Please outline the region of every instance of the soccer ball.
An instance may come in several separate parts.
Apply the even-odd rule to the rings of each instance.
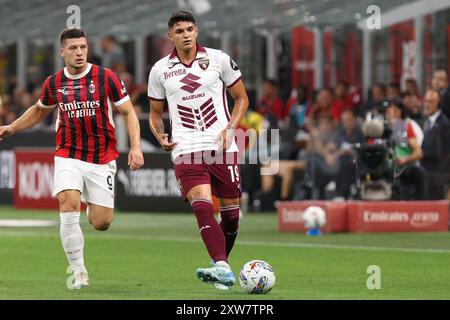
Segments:
[[[326,222],[326,214],[324,210],[320,207],[316,206],[310,206],[305,210],[303,214],[304,226],[308,229],[320,228],[324,226]]]
[[[240,271],[239,276],[239,280],[240,284],[244,291],[250,294],[261,294],[269,292],[274,286],[276,277],[273,268],[269,264],[264,261],[260,260],[252,260],[244,264],[244,265]]]

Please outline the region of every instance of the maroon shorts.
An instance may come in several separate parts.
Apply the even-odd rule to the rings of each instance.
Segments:
[[[218,155],[213,151],[204,151],[181,155],[177,158],[174,165],[175,174],[183,196],[186,200],[187,193],[195,186],[203,184],[207,184],[211,185],[212,194],[219,198],[232,199],[241,197],[240,169],[237,157],[237,153],[228,153],[225,155]]]

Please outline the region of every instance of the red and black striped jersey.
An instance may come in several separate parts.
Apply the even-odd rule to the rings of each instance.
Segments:
[[[76,159],[97,164],[105,164],[117,158],[118,154],[116,147],[115,132],[112,105],[118,107],[130,99],[123,83],[112,70],[89,63],[87,67],[81,74],[73,75],[68,73],[67,68],[63,68],[53,75],[47,78],[44,83],[38,105],[43,108],[52,108],[58,105],[58,116],[56,122],[56,156]]]

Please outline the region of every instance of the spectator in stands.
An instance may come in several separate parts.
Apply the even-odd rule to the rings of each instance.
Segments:
[[[289,111],[289,115],[290,123],[296,130],[300,129],[304,127],[307,113],[308,109],[308,87],[305,85],[299,85],[296,91],[296,102]]]
[[[399,181],[399,191],[401,200],[422,200],[426,199],[426,175],[424,169],[420,166],[419,161],[423,156],[423,152],[421,146],[423,139],[423,133],[419,125],[413,120],[406,117],[406,109],[399,99],[389,100],[389,106],[387,110],[387,114],[388,124],[392,132],[390,139],[394,149],[396,168],[395,173],[396,177]]]
[[[124,52],[117,42],[117,40],[112,36],[106,36],[101,39],[101,48],[103,53],[102,60],[102,66],[108,68],[112,70],[118,74],[122,72],[126,71],[126,61]]]
[[[26,92],[23,88],[19,86],[15,86],[12,93],[11,98],[12,98],[11,103],[12,101],[11,107],[11,111],[15,113],[16,117],[16,118],[23,113],[24,109],[23,111],[21,101],[23,95],[27,93]]]
[[[405,92],[415,96],[420,102],[422,99],[422,97],[419,91],[418,85],[416,80],[412,78],[408,78],[405,82]]]
[[[123,72],[119,74],[119,78],[123,81],[126,88],[129,94],[131,102],[135,107],[139,107],[144,110],[143,106],[147,106],[148,102],[147,91],[147,86],[145,83],[137,84],[134,82],[134,78],[132,74],[128,72]]]
[[[382,101],[385,99],[386,95],[386,89],[384,85],[380,83],[372,86],[370,92],[369,100],[364,104],[358,113],[358,117],[359,116],[363,118],[365,117],[366,113],[376,108],[381,105]]]
[[[392,100],[393,99],[397,99],[401,97],[401,93],[400,84],[397,82],[393,82],[395,81],[391,82],[387,88],[386,93],[387,98]]]
[[[285,105],[283,101],[280,97],[278,91],[278,86],[276,81],[272,79],[265,79],[262,84],[262,92],[261,97],[257,103],[256,107],[256,111],[260,113],[265,116],[268,115],[275,117],[279,121],[283,121],[286,115],[285,109]]]
[[[358,123],[355,115],[352,110],[347,109],[342,112],[341,119],[341,125],[338,129],[336,136],[336,145],[338,149],[338,156],[339,168],[336,179],[336,196],[347,199],[351,196],[350,192],[351,186],[356,180],[356,168],[354,163],[353,150],[353,146],[358,143],[363,143],[365,139],[364,135]]]
[[[322,88],[317,94],[315,102],[312,106],[308,111],[308,117],[306,125],[307,125],[308,129],[312,129],[314,125],[316,125],[319,119],[325,117],[332,117],[332,111],[331,109],[333,101],[333,91],[329,88]]]
[[[10,95],[4,95],[2,98],[2,104],[0,108],[0,123],[4,124],[7,123],[11,123],[8,121],[13,121],[17,118],[16,114],[12,110],[12,100]]]
[[[308,144],[308,152],[303,160],[306,162],[305,177],[307,184],[313,188],[312,193],[312,198],[317,199],[326,199],[326,187],[331,181],[335,181],[339,166],[338,159],[339,155],[336,141],[335,128],[333,120],[331,116],[324,113],[317,120],[317,125],[311,127]]]
[[[448,161],[448,156],[450,133],[450,123],[448,117],[440,110],[440,96],[438,91],[430,89],[425,93],[424,106],[424,114],[426,117],[426,121],[424,125],[424,139],[422,144],[423,156],[421,160],[421,164],[427,172],[427,182],[429,199],[432,200],[444,199],[446,179],[450,169]]]
[[[431,84],[431,88],[438,91],[441,96],[441,109],[444,114],[450,119],[450,89],[448,81],[448,73],[446,69],[440,67],[435,70],[432,77]]]
[[[402,102],[405,107],[407,111],[408,117],[412,119],[422,126],[423,125],[422,104],[420,100],[419,100],[417,96],[409,91],[405,91],[402,95]]]
[[[281,177],[281,188],[279,196],[281,200],[286,200],[291,199],[292,188],[296,177],[295,171],[305,169],[305,161],[297,159],[297,155],[300,149],[304,148],[307,140],[307,134],[305,131],[305,123],[308,100],[308,87],[304,85],[300,85],[297,89],[297,103],[293,105],[289,112],[289,125],[287,129],[281,130],[280,153],[280,160],[278,164],[279,169],[276,175]],[[261,180],[262,194],[268,194],[274,188],[275,180],[275,175],[262,175]]]
[[[87,61],[90,63],[98,65],[102,65],[102,58],[97,55],[95,50],[93,49],[94,47],[94,43],[90,41],[88,41],[88,47],[91,48],[93,48],[88,51],[88,56]]]
[[[280,131],[281,136],[280,157],[281,159],[292,160],[297,158],[297,155],[300,148],[304,147],[304,140],[302,137],[306,130],[305,126],[307,110],[308,110],[308,87],[305,85],[300,85],[297,89],[296,101],[289,111],[288,125],[286,129]]]
[[[345,81],[341,81],[337,83],[337,84],[334,91],[334,100],[331,107],[331,112],[334,120],[337,124],[340,121],[341,115],[344,110],[352,107],[353,106],[349,103],[348,92],[348,85]]]

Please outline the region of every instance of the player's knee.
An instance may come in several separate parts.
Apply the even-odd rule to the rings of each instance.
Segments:
[[[96,230],[101,231],[105,231],[109,229],[110,225],[110,223],[104,222],[94,222],[93,225]]]
[[[63,212],[74,212],[79,211],[79,202],[72,200],[67,200],[65,201],[61,201],[60,204],[60,211]]]
[[[222,220],[233,223],[238,223],[239,221],[239,208],[232,210],[221,211],[221,216]]]
[[[228,215],[224,215],[223,214],[222,219],[228,221],[226,222],[234,223],[238,223],[239,221],[239,212],[236,213],[235,213]]]
[[[59,205],[61,213],[62,212],[74,212],[79,211],[80,207],[80,201],[78,197],[73,196],[73,194],[70,194],[63,192],[59,194],[58,195]]]
[[[108,230],[111,224],[113,219],[111,218],[103,218],[99,219],[90,219],[90,222],[96,230],[100,231],[104,231]]]

